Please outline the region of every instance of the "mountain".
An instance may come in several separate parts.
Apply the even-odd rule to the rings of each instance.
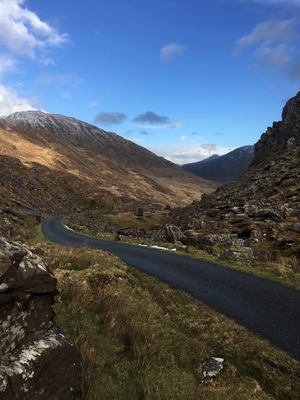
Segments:
[[[26,202],[28,207],[54,213],[61,213],[86,210],[104,207],[127,209],[140,205],[154,206],[173,205],[184,205],[215,189],[217,185],[188,173],[169,161],[157,156],[144,148],[111,132],[107,132],[94,126],[70,117],[38,111],[27,111],[15,113],[0,119],[0,181],[13,195],[16,200]]]
[[[168,224],[174,224],[182,233],[181,241],[187,245],[191,245],[222,257],[233,255],[243,262],[249,262],[253,259],[267,260],[271,261],[280,254],[288,256],[291,264],[291,257],[299,258],[300,250],[300,188],[299,184],[300,172],[300,91],[296,96],[290,99],[283,108],[282,121],[274,122],[272,127],[268,127],[254,147],[254,157],[248,168],[239,178],[218,187],[216,191],[208,195],[202,195],[201,201],[195,201],[186,207],[173,209],[169,216]]]
[[[210,161],[214,159],[221,157],[220,156],[216,154],[213,154],[213,155],[201,161],[203,162]]]
[[[238,148],[222,156],[214,155],[208,158],[198,162],[182,165],[182,168],[199,176],[206,179],[221,183],[225,183],[239,177],[247,169],[253,158],[254,152],[254,145],[249,145]]]

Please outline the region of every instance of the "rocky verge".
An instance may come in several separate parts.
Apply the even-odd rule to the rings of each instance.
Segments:
[[[70,398],[78,366],[78,355],[76,349],[64,336],[59,330],[54,320],[52,306],[56,292],[56,279],[41,258],[34,254],[18,243],[0,236],[0,355],[0,399],[5,400],[19,399],[24,400],[65,400]]]

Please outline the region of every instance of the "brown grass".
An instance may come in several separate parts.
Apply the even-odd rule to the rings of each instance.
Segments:
[[[142,399],[153,400],[218,399],[222,398],[239,400],[257,399],[298,399],[299,390],[300,363],[251,334],[243,328],[183,293],[171,289],[166,285],[127,267],[115,257],[100,251],[92,251],[86,248],[77,251],[80,261],[73,261],[75,268],[62,269],[55,257],[61,258],[64,250],[68,256],[71,249],[55,246],[56,251],[46,248],[50,265],[56,268],[54,272],[58,279],[60,293],[55,308],[58,322],[64,333],[75,342],[82,356],[82,366],[75,391],[76,399],[123,399],[134,400]],[[202,368],[204,361],[211,356],[219,356],[225,358],[227,365],[216,378],[209,380],[203,379]]]

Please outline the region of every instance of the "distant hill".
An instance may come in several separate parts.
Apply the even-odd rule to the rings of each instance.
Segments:
[[[182,165],[182,168],[199,176],[206,179],[221,183],[225,183],[237,178],[249,167],[254,155],[254,145],[248,145],[236,149],[222,156],[214,155],[208,158],[198,162]]]
[[[203,193],[208,193],[214,190],[218,185],[191,174],[172,163],[140,146],[113,133],[105,131],[82,121],[61,115],[44,113],[39,111],[18,112],[0,119],[0,186],[9,187],[14,196],[34,207],[38,206],[49,210],[53,213],[61,213],[107,206],[122,209],[131,209],[134,205],[161,206],[168,204],[172,206],[187,204],[195,199],[199,199]]]

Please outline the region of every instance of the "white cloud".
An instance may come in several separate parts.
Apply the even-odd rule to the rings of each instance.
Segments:
[[[73,99],[73,97],[72,92],[71,92],[67,90],[64,90],[60,92],[61,95],[63,99],[67,99],[68,100]]]
[[[222,155],[226,154],[234,149],[234,147],[220,147],[215,144],[190,144],[184,145],[181,143],[177,145],[172,145],[168,144],[164,145],[145,145],[145,147],[157,155],[161,156],[174,163],[180,165],[200,161],[204,159],[209,157],[214,154]]]
[[[275,91],[279,90],[279,87],[276,85],[270,85],[269,88],[270,91]]]
[[[7,54],[4,54],[0,55],[0,80],[3,76],[3,75],[14,70],[16,63],[15,59],[9,55]]]
[[[184,124],[180,122],[173,123],[171,123],[160,125],[156,125],[146,124],[148,125],[142,124],[136,124],[131,122],[131,123],[128,124],[135,128],[152,129],[157,129],[155,130],[162,129],[179,129]]]
[[[78,76],[78,75],[74,73],[64,74],[49,74],[43,73],[37,78],[37,82],[41,84],[48,85],[56,84],[63,85],[76,85],[74,86],[81,84],[81,80]]]
[[[33,101],[29,99],[23,98],[18,97],[17,93],[16,93],[10,88],[4,86],[0,84],[0,116],[6,116],[18,111],[34,110],[35,108],[33,106]]]
[[[6,54],[0,54],[0,80],[6,74],[15,70],[17,63],[17,58],[21,56],[26,56],[34,59],[39,51],[39,60],[46,65],[55,64],[51,58],[45,56],[45,51],[52,47],[59,46],[68,40],[68,35],[64,34],[59,34],[57,30],[45,22],[41,21],[39,17],[25,7],[25,0],[0,0],[0,45],[6,48]],[[8,115],[17,111],[22,111],[35,109],[33,105],[34,101],[29,99],[20,97],[13,89],[0,84],[0,115]]]
[[[141,143],[145,142],[145,140],[140,138],[134,138],[130,139],[131,138],[127,139],[135,143]]]
[[[261,66],[268,67],[280,66],[285,64],[290,61],[290,58],[287,46],[283,44],[281,44],[275,47],[263,46],[257,50],[255,54],[259,58]]]
[[[170,123],[168,127],[172,128],[173,129],[178,129],[182,127],[183,123],[181,122],[176,122],[174,123]]]
[[[46,58],[41,58],[41,60],[40,60],[42,64],[47,65],[56,65],[56,64],[53,59],[52,59],[48,57]]]
[[[167,126],[165,125],[152,125],[136,124],[131,122],[127,125],[133,126],[131,127],[139,129],[141,128],[146,129],[157,129],[155,130],[162,129],[167,129]]]
[[[98,103],[96,101],[92,101],[88,103],[88,107],[90,108],[98,106]]]
[[[186,47],[182,45],[176,44],[178,43],[172,43],[174,44],[169,44],[163,47],[160,51],[160,59],[165,62],[171,61],[171,60],[180,55],[184,52]]]
[[[254,44],[262,42],[268,45],[275,42],[287,43],[293,38],[294,38],[296,34],[294,29],[295,21],[294,19],[289,19],[281,21],[277,20],[273,21],[269,21],[262,23],[258,24],[253,30],[251,34],[245,36],[240,39],[235,43],[234,54],[238,54],[240,52],[245,48]]]
[[[248,47],[256,45],[254,52],[254,56],[258,59],[258,65],[262,67],[277,67],[286,65],[291,59],[291,55],[295,50],[296,47],[291,44],[297,36],[295,29],[296,20],[292,19],[279,21],[279,20],[263,22],[259,24],[253,29],[252,33],[241,38],[235,43],[233,54],[237,55],[238,54]]]
[[[56,46],[60,45],[68,40],[68,35],[64,34],[60,35],[57,30],[46,23],[40,20],[38,16],[23,6],[26,0],[0,0],[0,41],[11,53],[18,55],[25,55],[33,58],[37,49],[44,49],[48,47]]]

